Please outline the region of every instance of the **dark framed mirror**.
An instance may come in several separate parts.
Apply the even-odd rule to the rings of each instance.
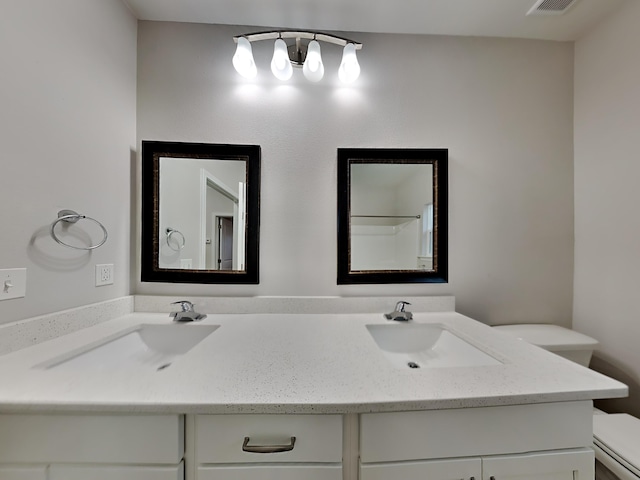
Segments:
[[[338,284],[437,283],[446,283],[448,279],[448,149],[384,149],[340,148],[338,152]]]
[[[225,284],[259,284],[260,171],[261,151],[259,146],[155,141],[142,141],[142,225],[141,248],[141,281],[148,282]]]

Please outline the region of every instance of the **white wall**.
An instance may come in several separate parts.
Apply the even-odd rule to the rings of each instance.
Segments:
[[[359,224],[352,224],[350,233],[351,237],[351,270],[417,270],[418,236],[418,219],[393,225],[384,225],[373,222],[369,225]]]
[[[135,148],[136,68],[136,21],[120,0],[11,0],[2,2],[0,18],[0,201],[0,268],[27,268],[27,298],[0,302],[0,323],[126,295],[130,293],[130,241],[132,152]],[[104,246],[89,254],[58,246],[48,234],[48,225],[55,220],[60,209],[72,209],[97,219],[108,229],[109,239]],[[115,282],[113,286],[95,287],[95,265],[99,263],[115,263]],[[83,222],[87,232],[99,240],[102,236],[88,223]]]
[[[640,307],[638,297],[640,289],[640,190],[638,183],[640,176],[638,133],[640,129],[640,62],[638,56],[640,41],[640,2],[628,2],[624,7],[576,43],[575,66],[575,217],[576,238],[575,255],[574,328],[598,339],[601,343],[592,366],[630,385],[632,393],[628,399],[607,402],[606,409],[618,411],[628,411],[640,417]]]
[[[573,238],[573,44],[519,40],[367,34],[351,33],[347,35],[365,43],[359,57],[363,75],[352,87],[341,87],[335,77],[341,53],[336,46],[322,45],[327,77],[318,84],[307,83],[297,70],[293,80],[283,85],[268,72],[272,42],[253,44],[260,77],[254,81],[243,80],[230,66],[235,47],[232,36],[261,28],[189,24],[140,22],[138,60],[138,139],[253,144],[262,145],[260,284],[256,286],[154,284],[137,282],[135,291],[142,294],[340,296],[385,294],[395,296],[455,293],[458,310],[489,323],[552,322],[569,325],[572,313]],[[396,285],[336,286],[336,149],[340,147],[441,147],[450,148],[450,283],[442,285]]]

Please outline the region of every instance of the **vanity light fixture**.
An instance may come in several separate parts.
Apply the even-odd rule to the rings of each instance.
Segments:
[[[320,44],[316,40],[312,40],[308,45],[307,50],[307,55],[303,65],[303,73],[306,78],[312,82],[316,82],[322,79],[324,75],[324,66],[322,61]]]
[[[233,60],[234,67],[238,73],[247,78],[255,78],[257,71],[252,52],[251,43],[258,41],[275,39],[273,56],[271,63],[271,70],[275,77],[284,81],[290,79],[293,73],[293,67],[302,67],[304,76],[310,81],[317,82],[324,77],[324,66],[321,55],[320,41],[344,47],[341,65],[338,71],[338,76],[343,83],[351,83],[359,77],[360,69],[355,51],[362,49],[362,44],[345,38],[325,33],[304,31],[268,31],[246,34],[233,37],[237,47]],[[285,39],[294,40],[288,44]]]
[[[232,60],[235,70],[246,78],[254,78],[257,74],[257,69],[253,57],[251,44],[245,37],[239,37],[237,41],[237,48]]]
[[[355,49],[353,44],[347,44],[344,48],[342,60],[338,72],[340,80],[344,83],[351,83],[359,77],[360,73],[360,67],[356,55]]]
[[[274,76],[280,80],[286,81],[286,80],[290,79],[293,73],[293,69],[289,58],[287,45],[283,39],[279,38],[275,41],[274,48],[274,52],[271,64],[271,69]]]

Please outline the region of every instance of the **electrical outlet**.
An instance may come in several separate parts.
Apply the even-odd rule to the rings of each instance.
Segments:
[[[95,285],[98,286],[109,285],[114,283],[113,272],[114,268],[114,264],[97,264],[95,274]]]
[[[0,270],[0,300],[7,300],[9,299],[25,297],[26,291],[26,268],[18,268],[16,269],[6,269]]]

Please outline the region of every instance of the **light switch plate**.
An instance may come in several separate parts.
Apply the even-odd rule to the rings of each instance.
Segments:
[[[14,269],[4,269],[0,270],[0,301],[9,299],[25,297],[26,293],[26,268],[18,268]]]

